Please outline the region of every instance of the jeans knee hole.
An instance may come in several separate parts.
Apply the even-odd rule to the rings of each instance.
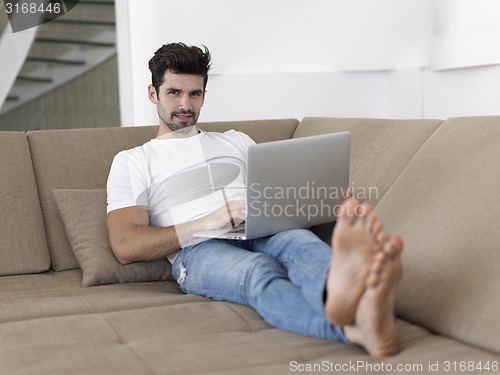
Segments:
[[[187,275],[186,268],[182,262],[179,266],[179,274],[177,282],[182,285],[185,280]]]

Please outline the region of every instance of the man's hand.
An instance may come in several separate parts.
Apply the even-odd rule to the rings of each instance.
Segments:
[[[207,230],[212,230],[221,229],[225,227],[232,227],[236,226],[245,221],[246,213],[246,200],[232,200],[227,203],[219,208],[211,214],[208,215],[202,219],[204,222]]]

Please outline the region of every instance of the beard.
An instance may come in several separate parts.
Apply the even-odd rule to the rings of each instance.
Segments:
[[[175,111],[170,114],[169,121],[161,116],[162,119],[166,126],[175,132],[180,133],[189,133],[197,122],[198,116],[194,111]],[[190,115],[191,117],[190,122],[181,122],[178,124],[174,123],[174,120],[177,115]]]

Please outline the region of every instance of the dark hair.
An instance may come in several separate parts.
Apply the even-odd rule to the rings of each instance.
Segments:
[[[169,70],[176,74],[193,74],[203,76],[205,90],[208,79],[208,72],[211,67],[211,58],[209,50],[206,46],[202,46],[204,50],[194,46],[189,46],[183,43],[171,43],[164,45],[157,50],[149,62],[149,68],[152,74],[152,84],[155,88],[158,96],[160,86],[162,85],[165,71]]]

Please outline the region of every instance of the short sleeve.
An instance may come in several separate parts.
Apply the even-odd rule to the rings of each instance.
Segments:
[[[146,159],[138,149],[134,149],[120,152],[114,157],[108,178],[107,185],[107,213],[122,208],[136,206],[148,206],[148,168]]]
[[[231,137],[240,148],[241,151],[246,161],[246,159],[249,146],[254,145],[255,141],[249,136],[245,133],[238,131],[234,130],[230,130],[224,133],[225,134]]]
[[[249,136],[245,133],[241,132],[237,132],[237,133],[240,137],[241,140],[245,147],[247,150],[250,145],[254,145],[256,142]]]

